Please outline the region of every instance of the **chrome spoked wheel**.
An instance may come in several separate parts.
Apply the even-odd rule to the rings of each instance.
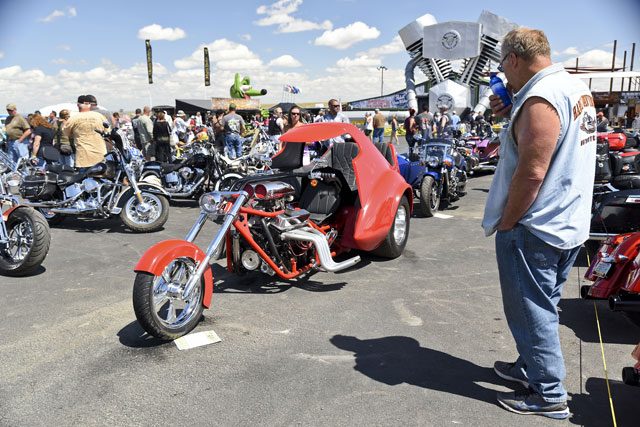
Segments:
[[[195,314],[199,316],[203,290],[201,286],[196,286],[188,297],[184,295],[184,288],[197,269],[194,261],[188,258],[178,258],[171,262],[164,270],[162,274],[154,279],[151,292],[153,315],[162,326],[169,330],[179,330],[192,321]]]
[[[134,223],[138,225],[147,225],[153,223],[161,216],[162,210],[162,204],[159,197],[153,194],[144,192],[140,194],[144,202],[140,203],[136,197],[131,197],[127,202],[125,208],[128,218]]]
[[[396,213],[394,224],[393,234],[395,242],[398,246],[402,246],[407,236],[407,224],[408,212],[404,204],[400,204]]]
[[[26,220],[15,223],[9,233],[9,241],[6,250],[7,256],[14,262],[21,262],[28,256],[33,244],[33,229],[30,222]]]

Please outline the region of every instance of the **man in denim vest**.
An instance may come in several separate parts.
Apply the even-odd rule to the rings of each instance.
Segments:
[[[563,287],[581,245],[588,238],[596,146],[596,113],[593,100],[587,86],[577,78],[568,74],[560,64],[551,64],[549,42],[542,31],[520,28],[507,33],[502,43],[502,59],[497,69],[504,72],[513,95],[512,104],[506,108],[498,96],[490,97],[491,107],[496,116],[511,117],[510,127],[501,132],[500,161],[489,193],[482,225],[487,236],[496,232],[495,245],[505,315],[519,355],[514,363],[496,362],[493,369],[501,377],[524,386],[524,390],[498,394],[498,402],[508,410],[522,414],[534,414],[560,419],[568,418],[567,393],[563,386],[565,368],[559,340],[557,307]]]

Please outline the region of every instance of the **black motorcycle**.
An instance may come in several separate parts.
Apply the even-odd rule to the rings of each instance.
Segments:
[[[59,223],[66,215],[99,217],[104,218],[119,215],[125,226],[136,232],[151,232],[159,230],[166,222],[169,214],[168,193],[160,187],[149,183],[137,182],[144,160],[137,149],[123,145],[123,137],[117,129],[104,138],[112,147],[102,162],[95,165],[82,172],[69,167],[57,164],[49,164],[43,169],[38,169],[23,177],[20,186],[20,195],[26,200],[25,204],[39,210],[51,224]]]
[[[153,161],[145,162],[141,174],[141,181],[154,184],[163,188],[171,198],[180,199],[197,198],[205,192],[212,191],[216,181],[223,175],[223,171],[216,159],[214,146],[207,142],[194,142],[188,146],[181,158],[172,163],[166,163]]]

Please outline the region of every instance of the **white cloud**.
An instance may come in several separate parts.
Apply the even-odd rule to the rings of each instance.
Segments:
[[[600,68],[611,68],[612,60],[612,53],[599,49],[594,49],[584,53],[579,56],[579,66],[593,67]],[[567,60],[563,62],[563,65],[568,68],[575,67],[575,58]],[[622,60],[620,58],[616,58],[616,62],[622,63]]]
[[[231,69],[235,68],[240,70],[253,69],[259,68],[263,66],[262,62],[258,56],[245,45],[225,39],[219,39],[206,45],[200,45],[190,56],[174,61],[174,67],[182,70],[194,68],[199,68],[203,66],[203,48],[208,47],[210,54],[210,59],[214,67],[224,69]]]
[[[270,5],[261,5],[255,10],[258,15],[267,15],[254,23],[260,26],[267,26],[278,25],[277,33],[289,33],[316,30],[330,30],[333,26],[330,20],[326,20],[319,23],[296,18],[290,15],[297,11],[303,0],[279,0]]]
[[[4,52],[2,51],[0,51],[0,59],[4,58]]]
[[[143,40],[147,39],[152,40],[164,40],[173,41],[187,37],[185,31],[178,27],[174,28],[164,28],[157,24],[153,24],[142,28],[138,32],[138,38]]]
[[[579,56],[580,54],[580,53],[576,47],[569,47],[561,52],[561,54],[566,55],[575,56]]]
[[[361,55],[354,59],[349,58],[347,57],[340,59],[335,63],[338,68],[345,68],[352,69],[358,67],[365,67],[374,68],[381,65],[381,60],[377,57],[370,57],[366,55]]]
[[[379,37],[380,31],[374,27],[370,27],[366,24],[360,21],[357,21],[345,27],[335,29],[335,30],[326,31],[319,37],[315,39],[314,44],[318,46],[326,46],[341,50],[346,49],[355,44],[362,41],[375,39]]]
[[[65,16],[65,12],[58,10],[54,10],[53,12],[44,18],[39,19],[40,22],[48,23],[53,21],[54,20],[63,16]]]
[[[57,48],[58,49],[66,51],[70,51],[72,46],[63,44],[64,45],[58,45]]]
[[[242,36],[241,34],[241,39],[245,40],[246,41],[250,41],[252,38],[250,34],[243,34]]]
[[[300,62],[291,55],[283,55],[274,59],[268,63],[268,66],[277,67],[282,67],[293,68],[303,66]]]
[[[376,47],[370,49],[364,52],[360,52],[357,54],[358,56],[365,55],[371,57],[387,55],[405,51],[405,48],[399,35],[396,35],[389,43]]]
[[[73,17],[77,16],[77,12],[75,8],[76,7],[69,7],[68,10],[68,15],[69,17]]]
[[[66,59],[62,58],[57,58],[52,60],[51,59],[51,63],[58,65],[61,65],[68,64],[68,62]]]

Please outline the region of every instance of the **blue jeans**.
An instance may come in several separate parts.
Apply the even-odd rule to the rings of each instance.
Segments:
[[[225,135],[225,145],[227,149],[228,155],[230,159],[234,159],[242,156],[242,139],[239,134],[233,133],[229,133]]]
[[[12,160],[16,162],[21,158],[25,158],[29,157],[28,140],[21,142],[17,140],[8,140],[8,153]]]
[[[534,235],[525,227],[519,224],[511,230],[497,232],[495,240],[496,252],[505,316],[516,345],[519,357],[515,364],[526,371],[530,386],[548,402],[566,402],[567,394],[562,384],[566,372],[558,332],[559,319],[557,305],[560,299],[563,286],[578,254],[579,247],[563,250],[550,246]]]
[[[60,157],[60,164],[68,166],[73,167],[75,158],[74,154],[71,154],[67,155],[61,154]]]
[[[373,142],[376,143],[376,142],[381,143],[383,142],[384,132],[384,128],[375,128],[373,132]]]

